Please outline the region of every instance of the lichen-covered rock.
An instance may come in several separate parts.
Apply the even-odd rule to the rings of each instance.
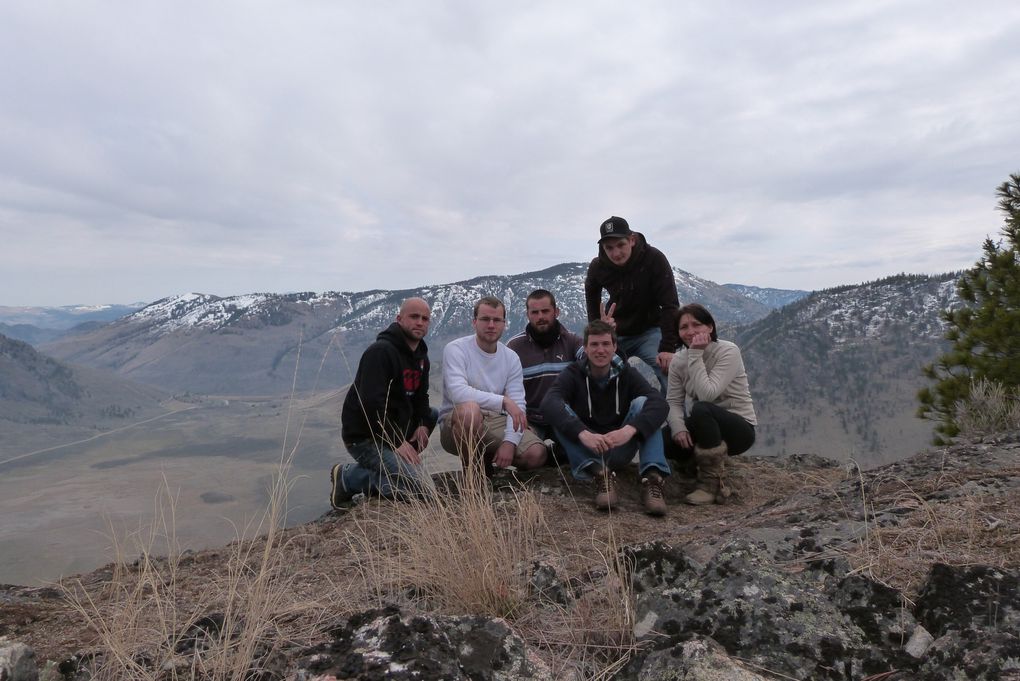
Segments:
[[[966,629],[952,631],[937,639],[928,651],[918,676],[926,681],[1020,681],[1020,641],[1015,630],[1011,632],[985,629]]]
[[[1020,571],[999,569],[986,566],[955,567],[943,564],[934,564],[918,597],[916,610],[918,618],[936,639],[951,630],[973,627],[1016,631],[1020,623]]]
[[[38,681],[38,670],[36,664],[34,650],[25,644],[10,640],[6,637],[0,637],[0,681]]]
[[[901,592],[859,574],[845,576],[828,594],[837,609],[847,616],[864,635],[871,648],[871,652],[864,660],[865,671],[871,673],[894,667],[899,668],[912,666],[913,660],[906,647],[917,629],[918,625]]]
[[[662,659],[666,650],[671,657],[689,640],[709,638],[722,646],[726,653],[764,669],[798,679],[854,679],[900,666],[917,666],[903,649],[917,625],[899,593],[863,577],[845,575],[845,562],[829,561],[799,573],[783,570],[773,559],[765,544],[739,540],[724,547],[703,568],[682,552],[658,541],[628,549],[628,557],[634,567],[636,639],[647,646],[628,667],[628,678],[645,678],[646,666]]]
[[[636,678],[640,681],[768,681],[771,677],[763,676],[745,667],[730,657],[725,650],[711,639],[703,638],[694,638],[683,642],[679,642],[669,648],[654,651],[646,657]]]
[[[1020,679],[1020,572],[985,566],[956,567],[943,564],[934,564],[919,595],[915,611],[918,619],[936,638],[926,652],[922,669],[923,678],[935,681]]]
[[[550,564],[540,561],[535,561],[532,566],[529,582],[532,596],[541,602],[555,603],[561,605],[566,605],[570,596],[567,586],[559,577],[555,568]]]
[[[529,654],[523,643],[503,621],[481,617],[439,617],[403,615],[398,609],[390,608],[359,613],[332,631],[333,641],[310,649],[298,659],[299,674],[305,678],[328,677],[356,680],[435,680],[508,681],[516,679],[552,679],[547,668]]]

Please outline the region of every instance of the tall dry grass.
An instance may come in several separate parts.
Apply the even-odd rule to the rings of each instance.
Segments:
[[[607,679],[634,648],[634,618],[630,571],[614,533],[608,545],[591,544],[591,553],[583,561],[593,566],[597,577],[566,604],[554,602],[535,592],[532,582],[533,568],[539,561],[559,566],[566,563],[546,522],[539,496],[524,485],[501,486],[499,493],[484,472],[481,455],[473,450],[451,484],[429,489],[401,503],[367,507],[351,517],[351,530],[345,539],[363,590],[379,605],[395,603],[417,611],[458,615],[468,614],[504,618],[539,654],[560,678]]]
[[[608,544],[591,543],[591,553],[582,557],[596,575],[564,605],[542,597],[531,585],[533,565],[540,560],[559,566],[578,561],[561,556],[536,493],[519,484],[495,493],[478,456],[471,456],[451,486],[428,485],[418,494],[358,504],[338,524],[343,548],[323,563],[306,556],[301,533],[285,532],[291,463],[298,448],[303,422],[291,444],[289,411],[283,451],[263,515],[237,532],[237,540],[223,551],[224,561],[207,569],[201,593],[195,596],[193,567],[176,539],[177,498],[164,479],[154,501],[154,522],[125,539],[115,539],[117,557],[112,578],[100,591],[77,580],[63,584],[67,600],[95,636],[93,676],[98,681],[188,679],[208,681],[242,681],[275,664],[279,654],[321,637],[339,614],[394,601],[412,612],[478,615],[504,618],[550,666],[557,678],[608,679],[633,649],[633,600],[628,569],[614,531]],[[314,600],[301,595],[316,592]]]
[[[287,557],[293,554],[275,522],[283,499],[279,489],[261,521],[244,530],[241,537],[227,549],[227,557],[220,571],[209,575],[201,599],[192,598],[193,585],[183,586],[184,557],[175,536],[176,499],[164,481],[155,499],[153,524],[118,542],[112,578],[98,594],[78,580],[62,583],[66,600],[94,633],[99,656],[93,660],[93,678],[102,681],[173,679],[197,679],[241,681],[271,662],[280,648],[294,635],[284,635],[282,625],[309,606],[293,598],[292,582],[301,571],[295,571]],[[139,557],[129,565],[126,556],[135,554]]]
[[[1020,429],[1020,387],[1007,387],[998,382],[985,379],[972,380],[969,394],[966,399],[958,401],[955,406],[955,421],[960,429],[958,436],[963,438],[983,436],[1001,432]]]
[[[312,637],[315,617],[306,618],[306,631],[285,630],[281,625],[307,613],[314,605],[295,596],[294,583],[305,570],[293,565],[294,545],[301,538],[284,534],[291,481],[290,472],[304,425],[303,420],[293,443],[289,442],[295,390],[293,385],[280,459],[268,491],[268,502],[262,513],[242,528],[235,527],[236,540],[228,547],[222,569],[209,575],[198,600],[182,584],[184,555],[176,535],[177,498],[164,477],[154,498],[153,521],[123,539],[111,529],[115,557],[112,577],[100,593],[89,588],[78,579],[60,584],[68,603],[94,633],[99,655],[91,661],[93,678],[99,681],[144,681],[160,679],[201,679],[211,681],[243,681],[273,662],[279,650],[293,640]],[[130,565],[126,556],[138,555]]]

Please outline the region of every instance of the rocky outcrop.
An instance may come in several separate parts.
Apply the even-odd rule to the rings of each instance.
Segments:
[[[362,612],[330,632],[332,641],[305,652],[297,661],[293,678],[322,681],[334,679],[390,680],[394,681],[431,679],[485,681],[552,680],[551,674],[540,661],[531,657],[524,643],[504,621],[479,617],[431,617],[403,614],[395,608]]]
[[[870,675],[908,671],[926,679],[1002,679],[1015,672],[1020,679],[1020,639],[1011,617],[1020,602],[1015,588],[994,591],[991,584],[1016,585],[1017,571],[992,570],[996,580],[981,580],[987,569],[934,566],[917,605],[911,610],[900,592],[849,571],[849,565],[843,560],[817,561],[801,572],[789,572],[776,563],[764,544],[739,541],[727,545],[706,565],[698,565],[680,550],[654,543],[629,550],[633,562],[638,642],[647,644],[618,679],[649,679],[647,664],[666,655],[678,659],[691,640],[713,639],[733,660],[789,679],[860,679]],[[999,610],[1005,614],[1000,621],[986,616]],[[979,605],[985,616],[974,616]]]

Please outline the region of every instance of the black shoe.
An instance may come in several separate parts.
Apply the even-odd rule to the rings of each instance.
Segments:
[[[347,489],[344,483],[343,476],[343,472],[349,464],[343,464],[337,463],[331,469],[330,475],[331,485],[330,503],[332,508],[337,510],[346,509],[356,493]]]

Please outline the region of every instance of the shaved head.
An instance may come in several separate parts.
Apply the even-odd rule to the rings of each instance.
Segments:
[[[404,300],[396,317],[396,322],[400,327],[408,344],[412,349],[416,348],[419,342],[427,333],[430,322],[430,307],[424,299],[417,297],[413,297]]]
[[[423,308],[426,312],[430,312],[430,306],[423,298],[417,297],[412,297],[404,300],[402,303],[398,314],[403,315],[408,311],[410,307],[418,307],[419,309]]]

